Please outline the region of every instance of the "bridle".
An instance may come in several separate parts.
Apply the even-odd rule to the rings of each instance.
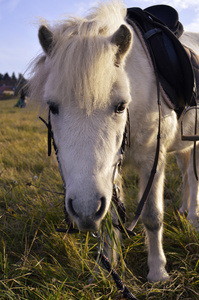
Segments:
[[[130,122],[129,111],[127,108],[127,119],[123,135],[123,138],[122,143],[120,149],[120,157],[118,161],[115,165],[113,173],[113,187],[112,200],[117,210],[119,215],[122,222],[123,223],[125,223],[126,219],[126,211],[123,203],[120,198],[120,189],[118,185],[114,183],[115,175],[115,174],[117,170],[121,166],[125,151],[126,147],[126,146],[130,147]],[[65,186],[65,182],[60,161],[59,158],[59,153],[57,145],[56,145],[53,133],[51,122],[51,113],[49,108],[48,115],[48,122],[45,121],[41,116],[39,117],[42,122],[46,125],[47,129],[47,136],[48,152],[48,156],[51,156],[52,150],[52,144],[54,149],[58,163],[59,167],[60,174],[62,178],[63,183],[64,191],[66,191]],[[76,229],[70,219],[66,209],[65,204],[64,205],[64,210],[66,225],[67,223],[68,227],[67,229],[56,228],[58,232],[65,232],[69,234],[74,233],[78,233],[79,231],[80,230]],[[114,224],[114,226],[122,232],[124,232],[123,226],[120,221],[118,224]],[[126,231],[130,235],[135,235],[135,233],[126,229]]]
[[[39,118],[46,126],[47,128],[47,138],[48,152],[48,156],[51,156],[52,150],[52,144],[53,146],[59,167],[59,171],[63,182],[64,194],[64,200],[66,191],[65,182],[62,170],[61,164],[59,159],[58,148],[55,142],[54,136],[51,123],[51,114],[50,109],[49,107],[48,116],[48,122],[46,122],[40,115]],[[65,200],[64,203],[64,210],[65,220],[68,227],[66,228],[68,229],[57,228],[56,230],[57,232],[72,233],[79,233],[79,230],[74,228],[74,226],[70,219],[65,206]]]
[[[120,150],[120,157],[118,161],[115,165],[113,173],[113,187],[112,200],[117,210],[119,216],[117,224],[112,225],[121,232],[125,232],[129,235],[135,235],[134,231],[131,231],[124,227],[123,223],[125,223],[126,219],[126,212],[125,207],[123,203],[120,198],[120,189],[118,185],[114,183],[115,174],[118,168],[120,168],[123,158],[125,152],[126,146],[130,146],[130,123],[129,112],[127,108],[127,120],[125,128],[123,135],[123,138]],[[114,280],[119,291],[123,293],[124,297],[132,300],[137,300],[127,287],[122,281],[117,273],[111,266],[111,264],[105,255],[102,250],[98,255],[98,258],[102,263],[105,268],[112,276]],[[41,117],[39,117],[41,121],[45,124],[47,128],[48,152],[48,156],[50,156],[52,151],[52,143],[54,148],[54,149],[58,163],[61,176],[63,181],[64,190],[66,193],[65,183],[61,165],[59,158],[59,153],[58,148],[55,142],[51,122],[51,113],[49,108],[48,117],[48,123]],[[65,206],[65,200],[64,203],[64,208],[65,220],[67,225],[67,229],[63,228],[57,228],[56,231],[71,234],[75,233],[79,233],[79,230],[75,228],[73,224],[70,219]]]
[[[113,186],[112,201],[116,208],[119,216],[117,224],[112,225],[121,232],[125,233],[129,236],[134,236],[136,235],[133,230],[137,223],[140,217],[141,213],[149,194],[153,181],[156,171],[158,161],[160,144],[160,101],[159,103],[159,126],[157,143],[156,154],[153,167],[151,173],[148,183],[142,198],[139,204],[133,220],[129,227],[125,229],[124,224],[126,220],[126,212],[125,207],[123,203],[120,198],[120,190],[119,186],[115,183],[113,177]],[[41,121],[45,124],[47,128],[48,152],[48,156],[50,156],[52,151],[52,143],[54,148],[54,149],[58,163],[61,177],[62,177],[64,190],[66,193],[65,183],[61,165],[59,158],[59,153],[58,148],[55,142],[51,122],[51,113],[49,108],[48,117],[48,123],[41,117],[39,117]],[[109,272],[110,272],[116,284],[118,289],[123,293],[124,297],[129,299],[136,300],[136,299],[121,280],[119,276],[113,268],[111,268],[111,265],[107,257],[101,252],[99,255],[99,259],[107,270]],[[127,119],[123,135],[123,138],[120,150],[120,160],[116,163],[114,173],[116,173],[117,169],[121,166],[124,155],[126,148],[126,146],[130,147],[130,120],[129,111],[127,108]],[[57,228],[56,231],[71,234],[75,233],[79,233],[79,230],[75,228],[73,224],[70,219],[65,206],[65,200],[64,203],[64,208],[65,220],[67,225],[67,229],[63,228]],[[159,94],[159,87],[158,89],[158,96]],[[158,98],[159,101],[159,95]]]

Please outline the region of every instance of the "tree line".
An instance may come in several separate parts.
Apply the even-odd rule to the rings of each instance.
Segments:
[[[23,85],[26,81],[26,80],[22,74],[20,72],[17,77],[14,72],[13,72],[11,76],[10,77],[8,73],[2,74],[0,72],[0,86],[7,85],[5,86],[10,86],[16,88],[19,83],[20,87],[22,83]]]
[[[22,88],[27,82],[27,81],[21,73],[17,74],[19,75],[17,77],[14,72],[13,72],[11,76],[7,73],[3,74],[0,73],[0,90],[2,94],[2,90],[7,89],[9,89],[13,91],[15,95],[16,95],[20,92]]]

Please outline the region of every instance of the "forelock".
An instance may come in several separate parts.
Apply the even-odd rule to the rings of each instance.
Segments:
[[[37,59],[33,69],[33,74],[30,80],[31,94],[31,98],[36,98],[41,102],[48,94],[47,89],[52,89],[52,97],[56,97],[61,102],[65,102],[76,101],[79,106],[89,111],[94,107],[104,105],[109,99],[113,84],[116,80],[116,75],[114,63],[115,58],[116,48],[110,41],[110,36],[117,30],[125,15],[125,11],[121,1],[112,1],[107,5],[101,5],[96,9],[86,18],[71,18],[49,29],[53,32],[53,39],[54,46],[50,56],[43,55]],[[106,21],[108,17],[110,24]]]

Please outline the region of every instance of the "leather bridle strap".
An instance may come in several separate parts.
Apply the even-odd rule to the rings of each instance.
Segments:
[[[52,149],[52,145],[51,140],[53,140],[53,143],[55,150],[56,153],[57,148],[54,142],[52,128],[50,118],[50,110],[49,108],[48,117],[48,124],[40,115],[39,118],[46,126],[48,130],[48,156],[51,156]]]
[[[51,122],[50,115],[50,110],[49,108],[48,119],[48,123],[41,117],[39,115],[39,119],[46,125],[48,132],[47,136],[48,140],[48,156],[50,156],[52,151],[52,142],[53,144],[53,145],[58,163],[59,167],[60,174],[62,178],[64,189],[65,192],[65,183],[62,171],[61,165],[59,159],[58,153],[58,149],[55,142],[53,134]],[[64,212],[66,224],[68,225],[68,227],[67,229],[57,228],[56,231],[58,232],[62,232],[70,234],[77,233],[79,233],[79,230],[74,228],[74,226],[72,222],[71,222],[65,207],[65,203],[64,205]],[[65,196],[65,193],[64,194]]]
[[[159,123],[158,128],[157,143],[155,157],[154,162],[149,179],[147,185],[145,189],[142,197],[139,203],[134,217],[133,220],[127,229],[129,230],[127,231],[133,231],[133,230],[137,223],[139,219],[142,212],[144,206],[148,198],[153,182],[157,169],[158,161],[159,157],[160,145],[160,137],[161,139],[160,133],[160,129],[161,111],[161,106],[159,102],[158,106],[159,110]]]
[[[157,169],[158,162],[159,158],[160,147],[161,131],[161,109],[160,90],[160,84],[158,74],[158,72],[154,56],[152,51],[149,51],[153,65],[155,77],[156,77],[157,89],[157,100],[159,117],[158,126],[157,142],[156,149],[155,157],[153,165],[150,176],[148,182],[141,199],[139,203],[134,217],[132,222],[131,223],[128,228],[128,231],[133,231],[133,230],[137,223],[140,217],[145,204],[148,198],[153,182]],[[147,45],[149,49],[150,47],[149,42]]]

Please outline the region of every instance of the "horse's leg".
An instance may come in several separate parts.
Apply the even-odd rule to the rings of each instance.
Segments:
[[[158,168],[149,196],[144,208],[141,216],[146,232],[147,241],[148,247],[148,262],[149,272],[147,277],[149,281],[153,282],[166,280],[169,276],[165,269],[166,259],[164,253],[162,244],[163,222],[163,198],[164,180],[165,164],[164,160],[159,159]],[[149,174],[144,167],[141,173],[140,182],[141,192],[145,187],[149,177]]]
[[[182,195],[182,204],[179,210],[180,214],[183,214],[188,212],[189,211],[190,201],[190,193],[188,177],[188,169],[190,161],[191,151],[190,149],[185,152],[179,152],[175,154],[177,161],[178,165],[180,168],[182,175],[183,182]]]
[[[193,149],[191,152],[191,156],[188,169],[188,176],[190,191],[190,205],[187,218],[194,226],[199,232],[199,183],[196,179],[194,172],[193,159]],[[199,156],[199,144],[197,147],[197,159]]]

